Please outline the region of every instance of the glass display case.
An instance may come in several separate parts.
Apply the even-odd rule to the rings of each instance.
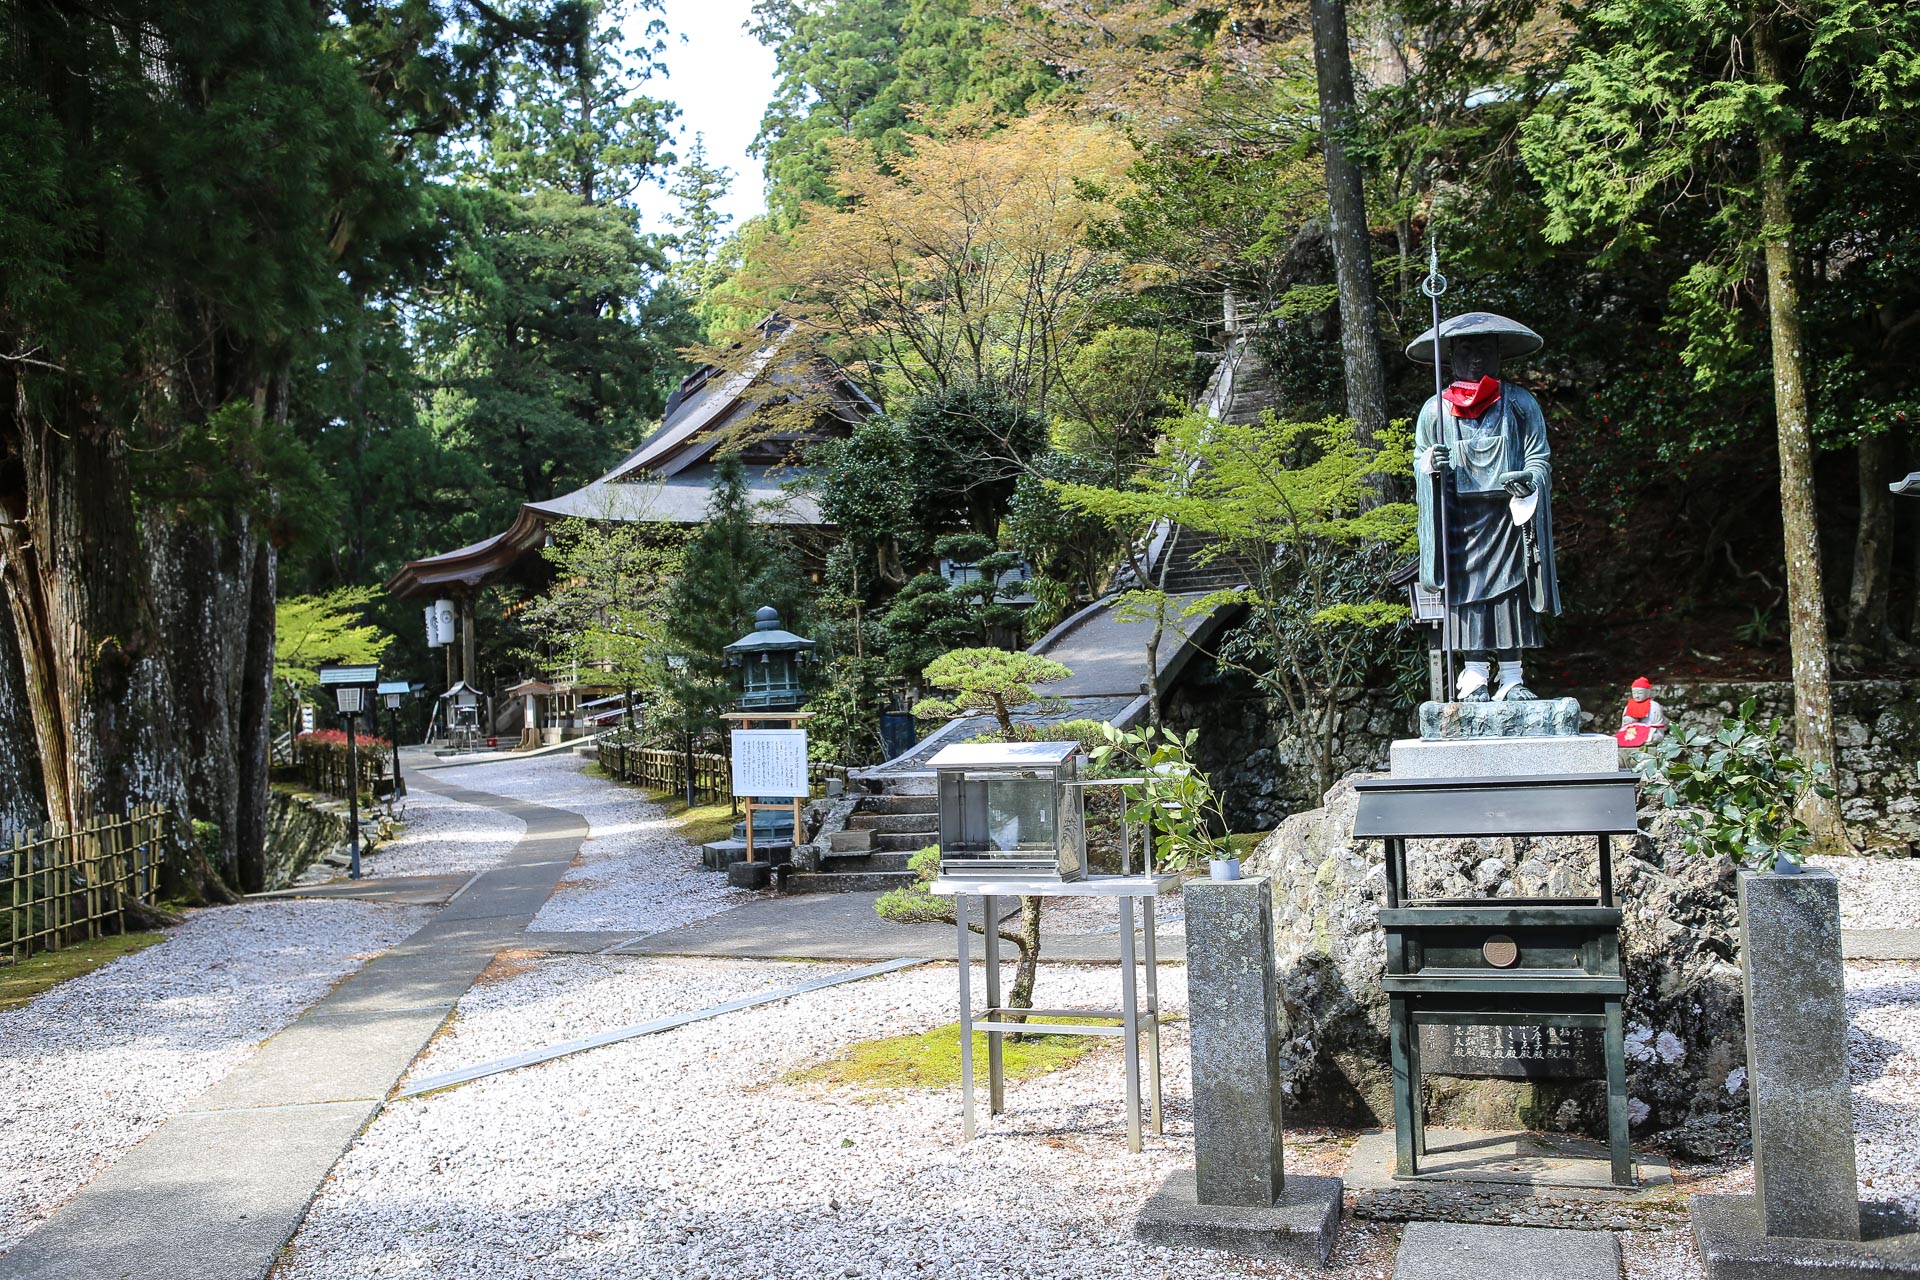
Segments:
[[[936,774],[940,819],[941,875],[946,876],[1072,880],[1084,879],[1087,873],[1081,790],[1071,784],[1077,779],[1076,743],[1039,742],[1002,744],[953,744],[937,752],[929,762]]]

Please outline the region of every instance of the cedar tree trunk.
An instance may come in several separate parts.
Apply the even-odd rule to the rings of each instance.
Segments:
[[[1387,424],[1386,391],[1361,169],[1347,155],[1343,134],[1355,111],[1345,0],[1310,0],[1312,34],[1329,205],[1330,243],[1336,270],[1348,415],[1355,421],[1358,441],[1369,447],[1376,446]],[[1384,500],[1384,477],[1372,479],[1376,500]]]
[[[1825,766],[1830,780],[1835,761],[1828,640],[1818,528],[1801,314],[1791,246],[1790,166],[1783,140],[1775,128],[1764,128],[1757,135],[1761,170],[1761,205],[1778,443],[1791,657],[1794,688],[1796,752],[1806,761]],[[1848,843],[1833,800],[1809,796],[1804,811],[1819,848],[1844,848]],[[1754,67],[1759,84],[1771,86],[1785,83],[1769,23],[1763,18],[1754,29]]]

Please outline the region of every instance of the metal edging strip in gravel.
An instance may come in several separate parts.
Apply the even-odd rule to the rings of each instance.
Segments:
[[[793,986],[733,999],[713,1006],[672,1015],[476,1064],[470,1067],[424,1077],[398,1092],[396,1098],[411,1098],[584,1051],[656,1033],[765,1004],[927,963],[923,958],[910,957],[879,962],[827,977],[813,979]]]

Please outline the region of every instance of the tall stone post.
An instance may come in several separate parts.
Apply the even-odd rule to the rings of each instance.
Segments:
[[[1187,933],[1197,1197],[1202,1204],[1268,1207],[1280,1199],[1283,1188],[1283,1097],[1277,986],[1272,963],[1272,907],[1268,879],[1259,877],[1237,881],[1191,881],[1184,890]]]
[[[1813,1274],[1833,1280],[1920,1280],[1920,1223],[1901,1201],[1859,1201],[1847,1058],[1847,1026],[1837,881],[1830,872],[1815,869],[1795,875],[1741,873],[1738,879],[1746,1008],[1747,1073],[1755,1172],[1753,1196],[1698,1194],[1689,1203],[1694,1235],[1707,1280],[1796,1280]]]
[[[1189,880],[1183,888],[1186,918],[1195,1154],[1194,1170],[1177,1170],[1147,1202],[1136,1221],[1135,1237],[1154,1244],[1215,1249],[1324,1266],[1337,1231],[1343,1186],[1339,1178],[1302,1175],[1283,1177],[1283,1064],[1280,1054],[1280,1000],[1273,958],[1271,884],[1265,877],[1235,881]]]
[[[1765,1235],[1858,1241],[1860,1224],[1850,1088],[1847,1071],[1847,1025],[1837,879],[1827,870],[1811,870],[1795,875],[1741,873],[1738,878],[1746,1011],[1746,1037],[1757,1208]]]

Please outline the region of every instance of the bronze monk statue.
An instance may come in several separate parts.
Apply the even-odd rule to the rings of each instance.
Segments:
[[[1449,646],[1464,659],[1453,695],[1461,702],[1534,700],[1523,677],[1521,650],[1541,646],[1540,616],[1561,613],[1552,535],[1550,454],[1542,411],[1530,392],[1499,377],[1503,359],[1532,353],[1544,344],[1528,327],[1496,314],[1472,311],[1440,323],[1440,358],[1450,366],[1454,382],[1422,407],[1415,429],[1415,467],[1421,583],[1445,595]],[[1407,356],[1421,363],[1433,363],[1435,331],[1431,328],[1407,347]]]

